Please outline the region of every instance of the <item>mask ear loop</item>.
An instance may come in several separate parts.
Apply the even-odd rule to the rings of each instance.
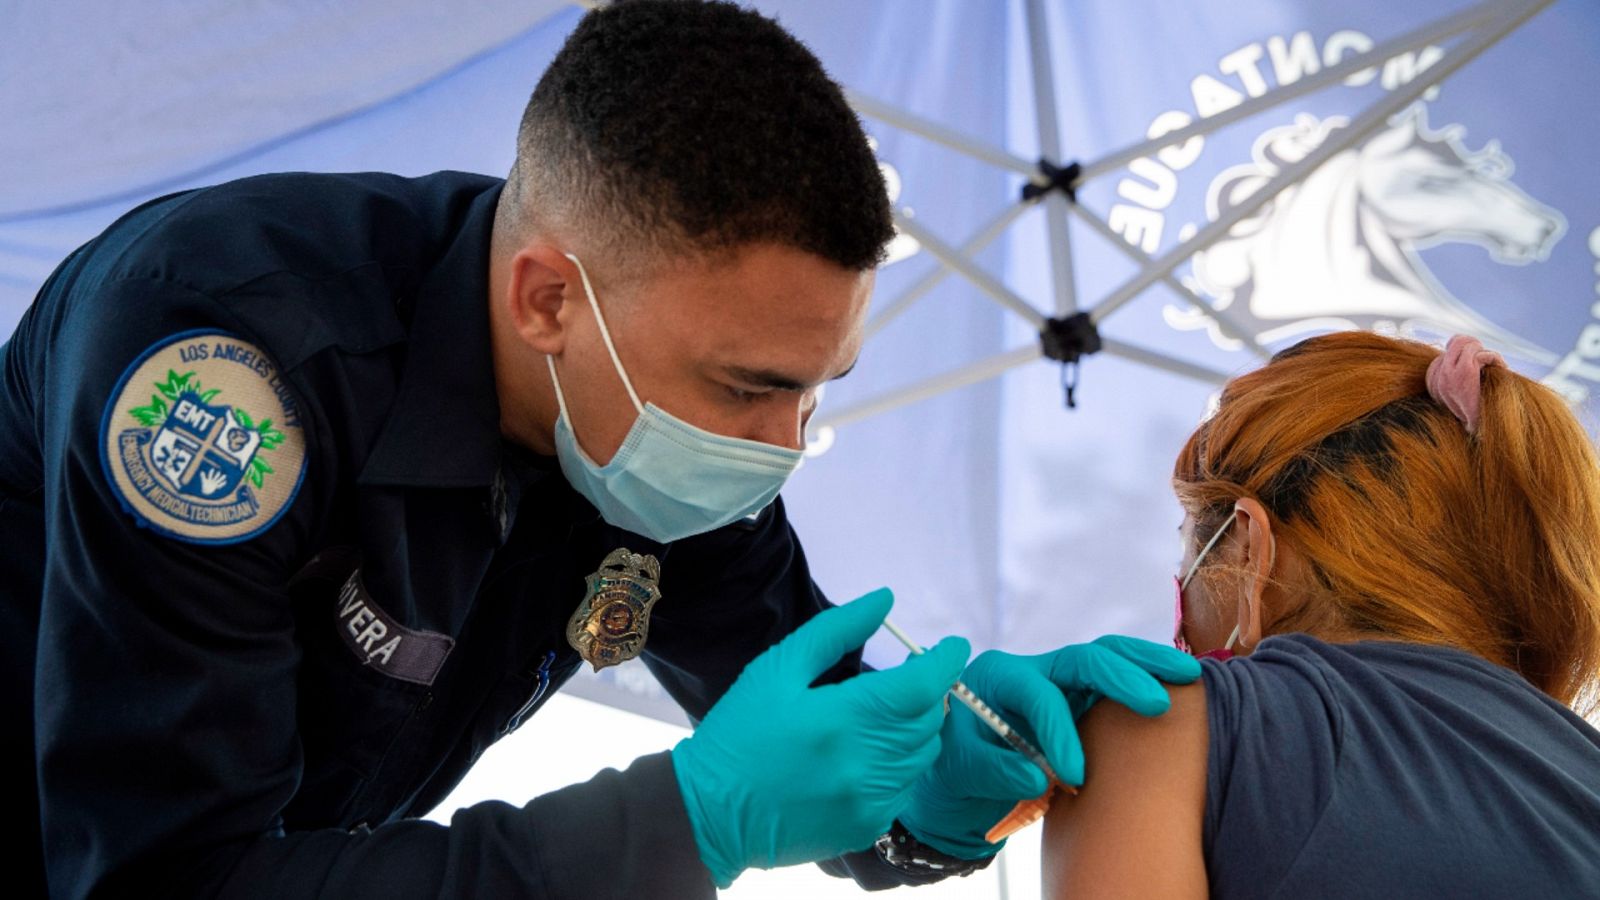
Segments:
[[[553,356],[546,355],[547,364],[558,401],[559,408],[562,419],[566,420],[571,428],[571,419],[565,402],[564,395],[553,361]]]
[[[1182,591],[1187,587],[1205,557],[1229,530],[1234,520],[1233,513],[1237,511],[1237,505],[1234,510],[1230,512],[1223,524],[1218,528],[1196,556],[1186,573],[1179,583],[1180,609]],[[1231,651],[1238,637],[1239,629],[1237,624],[1229,637],[1224,649]]]
[[[642,415],[644,408],[631,382],[621,363],[602,313],[600,309],[588,275],[581,261],[573,253],[566,253],[565,256],[575,264],[579,272],[585,292],[598,323],[605,346],[637,412]],[[550,370],[554,373],[553,362]]]
[[[1227,532],[1231,526],[1233,520],[1231,512],[1229,517],[1204,546],[1197,555],[1180,584],[1180,589],[1186,589],[1204,558]]]

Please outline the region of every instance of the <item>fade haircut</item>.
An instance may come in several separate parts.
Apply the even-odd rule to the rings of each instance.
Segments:
[[[626,0],[592,11],[584,17],[537,84],[519,127],[517,155],[497,216],[496,231],[520,242],[535,233],[560,235],[631,269],[644,261],[717,254],[753,242],[772,242],[807,251],[851,270],[864,271],[879,264],[894,233],[884,181],[860,122],[814,54],[774,21],[730,2],[695,0]]]

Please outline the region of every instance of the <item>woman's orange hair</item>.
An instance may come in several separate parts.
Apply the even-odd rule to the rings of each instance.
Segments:
[[[1586,711],[1594,707],[1600,656],[1600,465],[1586,431],[1555,392],[1500,365],[1483,369],[1481,415],[1475,436],[1425,389],[1425,372],[1439,351],[1424,344],[1362,332],[1342,332],[1309,339],[1277,354],[1266,366],[1230,381],[1215,414],[1190,437],[1175,463],[1174,486],[1200,537],[1215,531],[1240,497],[1255,497],[1268,511],[1277,541],[1291,545],[1310,570],[1305,584],[1284,585],[1303,602],[1263,613],[1264,633],[1303,631],[1331,637],[1364,636],[1457,647],[1514,670],[1553,698]]]

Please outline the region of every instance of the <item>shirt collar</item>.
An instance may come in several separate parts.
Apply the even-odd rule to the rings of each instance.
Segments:
[[[496,204],[503,185],[499,182],[470,201],[446,250],[422,281],[409,327],[407,354],[393,409],[366,462],[359,479],[361,483],[445,487],[489,486],[495,482],[502,460],[499,408],[493,370],[487,303],[490,238]]]

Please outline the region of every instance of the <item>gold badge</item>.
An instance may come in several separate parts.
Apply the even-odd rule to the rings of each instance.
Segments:
[[[637,657],[647,640],[651,606],[661,597],[659,587],[660,563],[653,555],[635,553],[625,548],[617,548],[605,558],[596,572],[587,577],[587,593],[569,621],[566,632],[569,643],[596,671]]]

